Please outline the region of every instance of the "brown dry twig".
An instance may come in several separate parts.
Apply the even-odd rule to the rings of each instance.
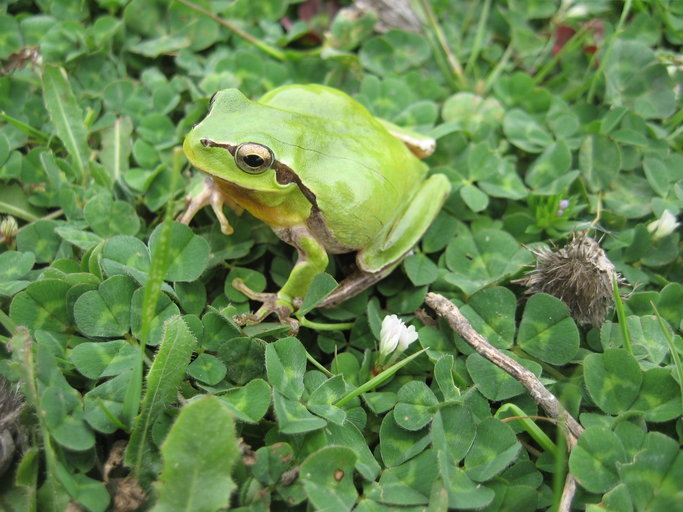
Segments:
[[[425,303],[429,306],[440,316],[446,319],[451,327],[470,345],[480,354],[520,382],[528,391],[536,403],[544,409],[550,418],[554,419],[565,434],[568,450],[572,450],[584,429],[571,415],[551,392],[547,390],[536,376],[520,364],[491,345],[483,336],[476,332],[469,322],[451,301],[439,294],[431,292],[425,297]],[[576,482],[572,474],[568,473],[565,484],[559,511],[569,511],[576,488]]]

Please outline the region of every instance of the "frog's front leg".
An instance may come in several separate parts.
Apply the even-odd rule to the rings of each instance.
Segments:
[[[280,321],[290,323],[293,327],[295,322],[290,316],[295,310],[308,290],[315,276],[323,272],[328,265],[328,256],[324,248],[305,227],[275,228],[275,233],[284,241],[296,248],[298,253],[298,259],[283,287],[276,293],[257,293],[250,289],[239,279],[233,281],[232,286],[250,298],[263,304],[256,313],[248,315],[242,315],[239,320],[246,323],[258,323],[272,313],[276,313]]]
[[[200,193],[194,197],[188,196],[186,198],[187,203],[185,209],[177,219],[181,223],[188,225],[198,211],[205,207],[210,205],[216,216],[220,224],[222,232],[226,235],[231,235],[234,231],[228,220],[223,212],[223,205],[227,205],[232,209],[239,214],[244,210],[221,190],[212,178],[206,177],[204,183],[204,187]]]

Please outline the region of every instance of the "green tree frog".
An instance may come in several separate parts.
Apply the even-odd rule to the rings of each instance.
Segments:
[[[188,133],[184,141],[184,151],[192,165],[210,176],[206,189],[189,203],[180,220],[187,224],[201,207],[211,204],[226,235],[234,232],[221,210],[224,203],[238,211],[244,209],[270,226],[278,237],[297,249],[298,259],[283,287],[276,293],[255,293],[240,282],[233,283],[241,292],[264,305],[247,319],[257,323],[274,311],[282,321],[288,321],[316,276],[326,269],[329,254],[356,252],[356,271],[340,283],[320,306],[339,304],[387,275],[413,248],[438,213],[451,188],[449,180],[442,174],[427,175],[428,167],[419,159],[433,152],[435,141],[372,116],[365,107],[343,92],[322,85],[287,85],[272,90],[257,101],[251,101],[236,89],[221,90],[213,96],[208,115]]]

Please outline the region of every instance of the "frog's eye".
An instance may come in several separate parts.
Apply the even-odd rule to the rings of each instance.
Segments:
[[[256,174],[261,173],[270,168],[274,161],[274,156],[271,150],[267,147],[257,143],[250,142],[241,144],[235,149],[234,159],[238,168],[245,172],[252,174]]]

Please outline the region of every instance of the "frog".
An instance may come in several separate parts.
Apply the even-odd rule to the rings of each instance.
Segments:
[[[316,307],[333,307],[360,293],[388,275],[412,251],[441,209],[451,190],[451,183],[444,174],[431,173],[423,159],[433,153],[436,143],[427,136],[374,116],[360,102],[338,89],[318,84],[290,84],[275,88],[256,100],[251,100],[236,88],[217,91],[211,99],[208,114],[186,134],[182,148],[192,166],[207,175],[205,189],[189,201],[179,220],[187,225],[202,207],[211,206],[225,235],[235,232],[222,210],[225,205],[240,214],[245,210],[268,225],[279,238],[296,249],[297,259],[284,285],[276,292],[265,293],[255,292],[238,279],[231,284],[250,299],[262,304],[258,311],[240,317],[240,323],[258,323],[273,314],[296,330],[298,323],[293,317],[316,276],[325,272],[331,255],[355,252],[355,269]]]

